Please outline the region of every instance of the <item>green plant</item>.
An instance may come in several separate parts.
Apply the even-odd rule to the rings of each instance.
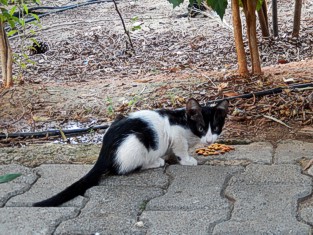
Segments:
[[[134,107],[136,104],[141,98],[140,96],[134,95],[130,101],[128,103],[129,108],[130,107]]]
[[[109,97],[107,97],[106,101],[108,102],[106,102],[108,106],[107,107],[107,112],[109,116],[113,116],[115,112],[114,109],[112,99]]]
[[[134,17],[130,19],[132,25],[131,30],[132,31],[141,30],[141,26],[142,22],[139,22],[139,17],[137,16]]]
[[[34,3],[40,4],[40,0],[0,0],[0,44],[2,76],[3,83],[4,87],[9,87],[13,85],[12,70],[12,65],[13,61],[17,63],[20,69],[18,73],[20,76],[22,72],[26,67],[28,63],[33,63],[29,58],[26,52],[29,48],[25,46],[25,42],[27,38],[25,34],[26,28],[26,23],[25,18],[29,16],[33,17],[38,21],[33,21],[32,24],[39,25],[39,18],[36,14],[30,13],[28,8],[28,4],[33,2]],[[21,42],[21,54],[13,54],[8,38],[9,37],[16,34],[20,35]],[[12,29],[7,33],[5,29],[6,24]],[[34,29],[29,32],[35,34]],[[30,38],[34,43],[35,39]]]

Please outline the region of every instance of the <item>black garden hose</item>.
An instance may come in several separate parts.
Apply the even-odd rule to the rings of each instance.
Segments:
[[[27,138],[25,137],[34,138],[41,138],[55,136],[61,136],[62,132],[66,135],[68,136],[75,135],[83,133],[87,133],[93,130],[106,129],[110,126],[108,125],[103,125],[101,126],[95,126],[86,128],[67,130],[50,130],[39,132],[18,133],[2,134],[0,132],[0,139],[11,138]],[[226,100],[231,100],[240,98],[249,99],[247,98],[259,97],[268,95],[272,95],[280,93],[284,90],[286,89],[290,89],[292,91],[296,91],[296,89],[304,88],[309,87],[313,87],[313,83],[307,83],[303,84],[297,84],[284,87],[281,87],[270,89],[265,90],[257,92],[254,92],[237,96],[229,97],[221,99],[209,101],[205,105],[216,103]]]
[[[284,87],[279,87],[265,90],[261,91],[255,92],[250,93],[236,96],[228,97],[221,99],[209,101],[208,100],[207,104],[217,103],[226,100],[231,100],[240,98],[244,98],[246,99],[250,98],[263,96],[276,94],[280,93],[284,90],[286,89],[290,89],[291,91],[295,91],[298,87],[298,89],[300,88],[313,87],[313,83],[307,83],[303,84],[297,84]]]
[[[4,134],[0,133],[0,139],[13,138],[39,138],[60,136],[62,135],[62,131],[66,136],[72,136],[84,133],[88,133],[92,131],[103,129],[106,129],[110,126],[108,125],[97,125],[99,126],[94,126],[86,128],[77,129],[65,130],[50,130],[39,132],[24,132],[16,133]]]
[[[112,0],[87,0],[86,2],[77,4],[60,7],[33,7],[28,9],[29,14],[30,13],[35,12],[39,10],[53,10],[48,12],[42,13],[37,13],[37,15],[40,19],[41,18],[48,15],[61,12],[68,10],[73,9],[84,6],[93,4],[97,4],[105,2],[112,2]],[[25,23],[28,23],[36,20],[36,18],[34,17],[29,17],[26,21],[25,19]],[[18,17],[19,16],[19,12],[16,12],[15,11],[14,16]],[[4,29],[7,31],[11,29],[11,28],[12,27],[8,26]]]

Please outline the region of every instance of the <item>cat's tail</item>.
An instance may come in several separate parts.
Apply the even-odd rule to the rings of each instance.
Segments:
[[[74,198],[79,195],[83,195],[86,191],[88,189],[98,184],[102,174],[110,173],[109,172],[109,170],[103,169],[100,168],[102,167],[97,166],[97,162],[96,165],[83,177],[79,180],[68,187],[64,190],[52,197],[42,201],[33,204],[34,207],[54,207],[62,204]]]

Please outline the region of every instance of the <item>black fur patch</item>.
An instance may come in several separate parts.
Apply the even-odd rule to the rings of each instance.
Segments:
[[[156,112],[160,114],[163,117],[168,117],[171,126],[172,125],[179,125],[183,127],[188,127],[186,115],[186,110],[184,109],[181,109],[177,110],[157,110]]]

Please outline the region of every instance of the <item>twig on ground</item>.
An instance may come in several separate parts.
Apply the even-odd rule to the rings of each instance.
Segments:
[[[289,126],[280,120],[277,119],[271,116],[263,115],[264,117],[272,120],[278,122],[278,123],[283,125],[289,128],[293,128]]]
[[[135,53],[134,47],[130,36],[129,32],[126,28],[123,18],[117,6],[117,4],[115,0],[113,0],[113,2],[115,6],[115,8],[120,18],[125,32],[128,37],[129,41],[130,44],[133,52]]]

